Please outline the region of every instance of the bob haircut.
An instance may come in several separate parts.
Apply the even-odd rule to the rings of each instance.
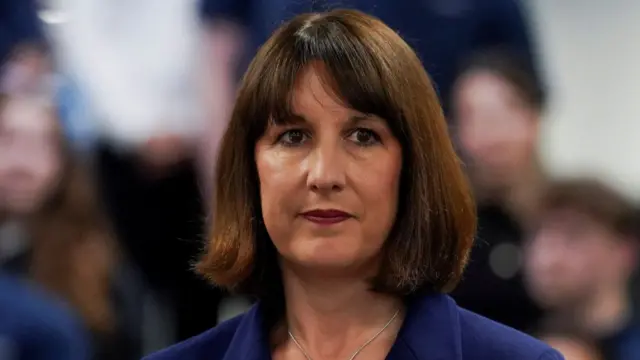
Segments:
[[[256,296],[261,299],[283,296],[278,256],[263,223],[259,193],[259,182],[255,160],[255,145],[271,122],[285,121],[289,118],[292,90],[300,72],[314,64],[322,64],[326,83],[347,106],[364,113],[376,115],[385,120],[402,147],[402,166],[397,214],[394,225],[383,247],[383,260],[379,274],[372,279],[372,290],[405,297],[424,290],[449,291],[458,283],[466,263],[475,232],[476,222],[475,205],[465,176],[448,134],[447,125],[434,87],[414,51],[392,30],[379,20],[355,10],[334,10],[330,12],[299,15],[279,28],[259,50],[242,79],[230,122],[222,140],[218,155],[211,231],[205,253],[196,267],[197,271],[216,284],[233,291]]]

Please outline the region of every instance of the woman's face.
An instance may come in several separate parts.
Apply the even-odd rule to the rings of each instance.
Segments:
[[[259,177],[262,212],[266,229],[284,261],[299,266],[320,268],[326,270],[352,268],[371,270],[394,222],[397,208],[400,175],[402,162],[401,146],[383,119],[358,112],[345,106],[333,94],[329,93],[318,72],[323,70],[321,66],[311,66],[301,74],[293,93],[292,112],[296,116],[284,125],[270,125],[255,147],[257,168]]]
[[[0,210],[19,215],[28,214],[38,209],[55,186],[61,167],[61,160],[54,119],[49,110],[35,104],[28,100],[9,100],[0,111]]]
[[[464,75],[458,81],[454,95],[454,106],[460,142],[464,155],[472,161],[475,180],[488,184],[509,182],[521,172],[523,166],[531,162],[536,148],[538,129],[538,122],[535,114],[524,102],[514,87],[501,77],[485,71],[479,71]]]

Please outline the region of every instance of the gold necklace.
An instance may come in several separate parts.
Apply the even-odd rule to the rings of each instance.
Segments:
[[[367,341],[363,344],[350,356],[349,360],[354,360],[357,355],[365,348],[370,344],[391,325],[396,318],[399,314],[400,310],[398,309],[387,323],[374,335]],[[289,336],[294,343],[303,354],[307,360],[313,360],[309,354],[305,350],[292,333],[288,331]]]

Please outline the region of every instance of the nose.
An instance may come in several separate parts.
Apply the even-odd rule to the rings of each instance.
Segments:
[[[473,129],[468,129],[466,135],[466,144],[469,150],[475,153],[484,153],[491,152],[496,146],[499,142],[496,133],[500,130],[490,130],[485,127],[475,126],[471,128]]]
[[[535,270],[545,272],[554,271],[559,261],[559,255],[562,253],[560,248],[557,243],[558,242],[554,235],[544,231],[539,231],[539,234],[534,236],[528,250],[529,256],[529,262]]]
[[[343,190],[346,184],[345,163],[344,155],[339,145],[327,143],[328,144],[319,144],[314,150],[309,158],[308,165],[307,185],[310,190],[316,192],[337,192]]]

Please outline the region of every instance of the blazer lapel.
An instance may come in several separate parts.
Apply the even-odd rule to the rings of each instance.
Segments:
[[[230,344],[224,356],[223,360],[271,360],[271,356],[269,347],[262,333],[262,319],[259,302],[251,308],[243,317]]]
[[[407,314],[395,344],[388,355],[386,360],[462,360],[461,336],[458,307],[450,297],[442,294],[431,294],[413,299],[408,302]],[[246,313],[238,327],[236,333],[229,346],[223,360],[271,360],[270,350],[262,330],[262,319],[260,305],[256,304]]]
[[[418,297],[409,301],[407,314],[395,344],[387,357],[387,360],[462,360],[461,331],[460,333],[458,307],[450,297],[442,294],[431,294],[426,296]]]

